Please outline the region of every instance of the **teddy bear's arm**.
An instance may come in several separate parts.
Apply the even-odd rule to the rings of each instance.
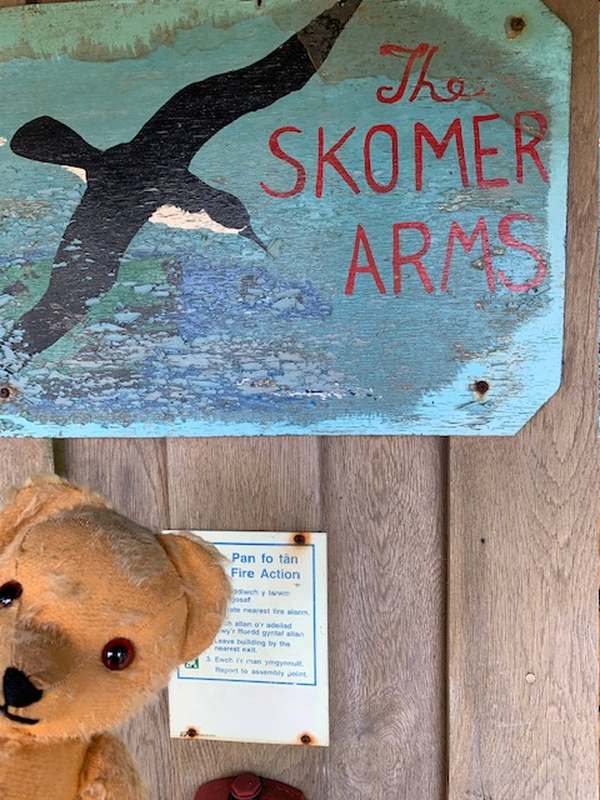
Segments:
[[[81,775],[79,791],[76,800],[147,800],[147,795],[136,770],[124,745],[117,739],[108,735],[102,735],[94,738],[90,745]]]

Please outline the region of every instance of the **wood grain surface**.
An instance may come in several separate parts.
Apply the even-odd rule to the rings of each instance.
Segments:
[[[55,444],[56,467],[59,472],[74,482],[91,487],[105,496],[115,508],[141,523],[155,529],[168,528],[169,522],[166,471],[166,449],[164,441],[158,440],[67,440]],[[146,783],[150,787],[152,800],[177,800],[186,796],[179,791],[178,776],[171,768],[166,691],[158,700],[130,723],[122,733]]]
[[[330,567],[331,684],[332,744],[328,758],[327,792],[306,794],[309,800],[387,799],[440,800],[445,796],[446,777],[445,706],[445,572],[444,568],[445,458],[443,441],[423,438],[328,439],[321,443],[322,460],[321,483],[324,528],[329,531]]]
[[[2,467],[0,474],[0,502],[6,495],[7,491],[22,484],[25,480],[34,475],[49,474],[54,471],[52,444],[49,440],[35,440],[27,439],[19,440],[1,439],[0,444],[0,463]]]
[[[176,743],[177,771],[186,780],[184,797],[190,797],[199,777],[203,780],[240,769],[252,769],[300,785],[309,800],[360,797],[387,800],[391,794],[425,800],[443,798],[445,743],[438,733],[444,724],[443,697],[444,669],[443,479],[441,445],[431,440],[387,439],[287,439],[273,440],[170,441],[168,445],[169,498],[172,524],[229,529],[324,529],[329,531],[332,718],[332,745],[327,751],[187,742]]]
[[[317,444],[313,438],[266,439],[169,440],[167,444],[170,521],[174,528],[187,527],[238,530],[308,530],[320,527],[319,461]],[[306,788],[309,797],[326,797],[326,751],[272,746],[178,741],[173,743],[174,767],[182,786],[181,800],[191,798],[198,784],[225,775],[247,770],[275,776]]]
[[[597,194],[598,3],[593,0],[553,0],[551,7],[562,15],[574,32],[574,54],[566,334],[563,386],[558,394],[515,439],[451,440],[449,468],[449,800],[548,800],[558,798],[589,800],[598,796],[597,747],[597,556],[598,478],[597,415]]]
[[[327,750],[168,740],[165,699],[130,724],[126,737],[156,800],[192,798],[195,787],[203,781],[248,768],[300,785],[309,799],[345,800],[349,796],[388,800],[390,791],[421,800],[444,798],[445,777],[444,700],[444,442],[424,439],[286,439],[248,440],[104,441],[68,441],[57,448],[57,465],[73,480],[91,484],[105,493],[119,509],[150,525],[220,529],[327,529],[330,535],[332,747]]]

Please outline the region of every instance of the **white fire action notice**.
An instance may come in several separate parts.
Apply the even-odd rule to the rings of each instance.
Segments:
[[[229,616],[212,651],[203,658],[203,678],[221,679],[233,681],[316,685],[316,632],[314,547],[309,546],[309,552],[305,554],[296,546],[291,550],[288,542],[280,543],[218,545],[225,551],[229,548],[229,570],[234,586]]]
[[[227,619],[213,646],[199,657],[181,666],[169,686],[171,735],[175,737],[328,746],[327,568],[326,533],[197,532],[199,536],[213,543],[225,557],[225,566],[232,581],[232,599]]]

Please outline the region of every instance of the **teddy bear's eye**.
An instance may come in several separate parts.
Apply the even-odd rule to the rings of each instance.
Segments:
[[[21,597],[23,590],[22,585],[16,581],[10,581],[0,585],[0,607],[9,607],[13,602]]]
[[[135,656],[135,649],[133,644],[130,640],[123,638],[115,638],[107,643],[104,647],[102,653],[102,661],[105,667],[112,671],[118,671],[123,670],[130,666]]]

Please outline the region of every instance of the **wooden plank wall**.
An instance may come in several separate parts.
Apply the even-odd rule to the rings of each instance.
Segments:
[[[289,439],[250,440],[100,441],[68,441],[55,446],[57,470],[71,479],[98,487],[119,508],[148,525],[224,529],[327,529],[330,533],[332,648],[332,747],[327,750],[177,741],[168,743],[165,699],[130,725],[127,739],[153,791],[152,800],[190,800],[199,781],[249,768],[291,781],[305,790],[309,799],[361,797],[388,800],[391,788],[401,797],[435,800],[445,797],[445,698],[444,447],[443,441],[408,439]]]
[[[419,438],[304,438],[223,440],[75,440],[55,442],[0,441],[1,490],[32,473],[54,470],[104,492],[116,507],[152,527],[275,529],[326,529],[330,534],[332,746],[326,750],[168,740],[165,696],[128,726],[125,735],[156,800],[191,800],[198,783],[240,769],[254,769],[302,786],[309,800],[551,800],[592,800],[597,797],[596,648],[598,453],[596,436],[597,160],[597,0],[547,0],[572,27],[575,39],[567,332],[564,388],[522,434],[511,440],[451,440]]]
[[[554,0],[548,3],[573,29],[573,78],[566,332],[562,389],[517,438],[506,440],[451,440],[449,464],[449,768],[451,800],[597,798],[597,662],[596,648],[598,475],[597,416],[597,301],[598,3],[593,0]]]

